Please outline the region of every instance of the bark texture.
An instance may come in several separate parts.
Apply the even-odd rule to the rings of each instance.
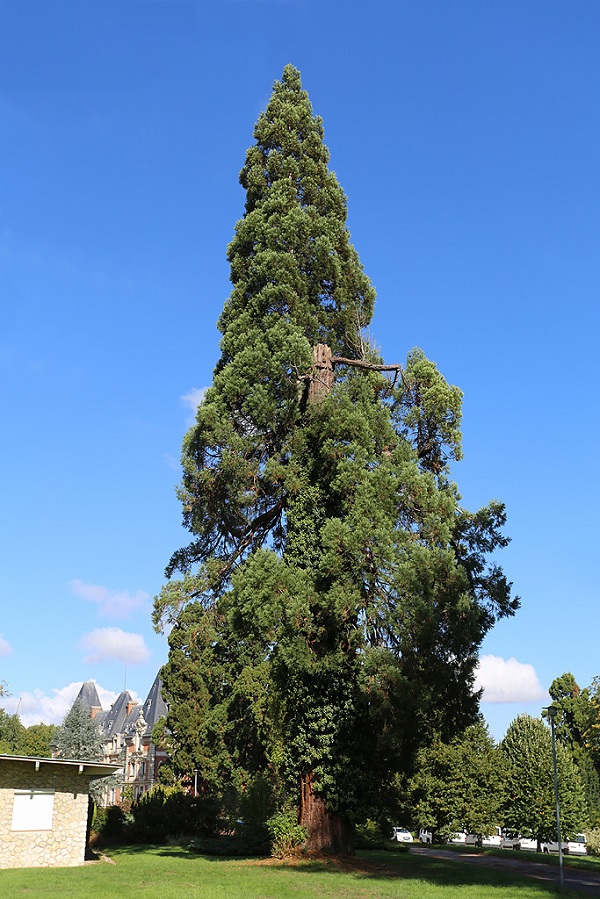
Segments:
[[[317,403],[323,399],[331,392],[334,382],[334,376],[332,358],[332,350],[328,345],[319,343],[313,347],[313,363],[309,382],[308,399],[309,404]]]
[[[302,775],[300,802],[298,817],[298,823],[306,828],[308,835],[306,846],[308,850],[318,852],[349,855],[354,854],[354,850],[351,837],[351,830],[346,820],[328,810],[323,799],[314,791],[314,773]]]

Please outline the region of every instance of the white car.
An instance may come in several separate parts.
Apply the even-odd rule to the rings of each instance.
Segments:
[[[569,855],[583,855],[587,854],[587,843],[585,834],[576,834],[574,838],[567,841],[567,851]]]
[[[501,836],[501,845],[500,843],[502,849],[513,849],[518,848],[518,844],[519,836],[518,832],[504,829]]]
[[[397,826],[393,826],[391,839],[400,842],[407,843],[413,843],[413,838],[411,833],[405,828]]]
[[[450,835],[449,843],[456,844],[465,844],[467,836],[466,832],[462,831],[463,832],[455,832]]]
[[[587,846],[585,834],[576,834],[573,840],[562,841],[562,853],[572,855],[583,855],[587,854]],[[559,849],[558,841],[542,842],[542,851],[545,853],[558,853]]]
[[[494,833],[486,835],[478,834],[467,834],[465,842],[467,845],[490,848],[500,848],[502,836],[500,827],[496,827]]]
[[[530,851],[537,851],[537,840],[532,835],[530,831],[525,831],[521,834],[515,831],[503,830],[500,845],[504,849],[508,849]]]
[[[538,843],[536,837],[535,839],[529,830],[520,835],[519,840],[519,844],[518,848],[522,850],[529,851],[537,851]]]

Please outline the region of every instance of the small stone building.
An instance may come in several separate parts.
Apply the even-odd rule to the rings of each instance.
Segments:
[[[0,868],[73,866],[83,864],[85,855],[89,801],[89,787],[92,780],[113,774],[119,769],[113,765],[93,762],[0,755]]]

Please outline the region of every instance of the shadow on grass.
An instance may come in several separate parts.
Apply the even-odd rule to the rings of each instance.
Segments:
[[[364,850],[354,857],[322,857],[312,858],[305,856],[281,860],[272,858],[214,856],[200,853],[190,853],[185,846],[150,845],[115,846],[110,852],[117,862],[119,855],[139,855],[150,852],[157,857],[217,863],[253,865],[291,873],[295,870],[304,875],[337,875],[341,873],[373,883],[380,882],[401,882],[418,881],[437,888],[483,887],[489,892],[497,890],[500,898],[505,893],[515,894],[527,884],[539,897],[559,895],[558,884],[544,879],[532,879],[512,868],[507,870],[454,860],[383,851]],[[580,891],[566,890],[561,896],[570,897],[587,895]]]
[[[165,857],[190,860],[199,859],[209,862],[252,862],[264,862],[269,859],[258,857],[254,855],[229,855],[213,855],[190,851],[186,845],[144,844],[136,844],[126,845],[120,844],[105,847],[102,851],[117,859],[119,855],[137,855],[144,854],[149,852],[158,857]]]

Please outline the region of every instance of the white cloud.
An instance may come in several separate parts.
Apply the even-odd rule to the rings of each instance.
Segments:
[[[180,399],[181,403],[187,408],[189,413],[185,423],[189,426],[194,425],[196,414],[196,410],[203,400],[208,389],[206,386],[202,388],[192,388],[188,393],[181,396]]]
[[[117,659],[127,663],[137,664],[147,661],[150,654],[142,635],[123,631],[115,627],[111,627],[92,630],[82,638],[81,646],[86,653],[85,662],[94,663],[110,659]]]
[[[137,610],[145,606],[149,598],[148,594],[140,590],[135,593],[114,590],[106,587],[85,582],[79,579],[71,581],[71,590],[77,596],[97,605],[102,615],[118,618],[125,618]]]
[[[82,685],[79,680],[61,688],[53,688],[50,695],[46,695],[43,691],[38,689],[33,692],[24,692],[18,697],[13,696],[2,701],[2,705],[10,715],[17,712],[23,725],[27,727],[40,723],[57,725],[62,723],[66,714],[70,708]],[[107,711],[117,698],[117,693],[104,688],[96,682],[96,687],[102,707]],[[137,694],[129,690],[135,700],[139,701]]]
[[[533,665],[520,662],[514,658],[506,660],[500,657],[492,655],[484,655],[480,659],[475,681],[475,688],[484,690],[482,701],[493,703],[530,702],[547,699],[548,695],[541,685]]]
[[[0,633],[0,658],[11,654],[13,650],[9,643],[3,638]]]

